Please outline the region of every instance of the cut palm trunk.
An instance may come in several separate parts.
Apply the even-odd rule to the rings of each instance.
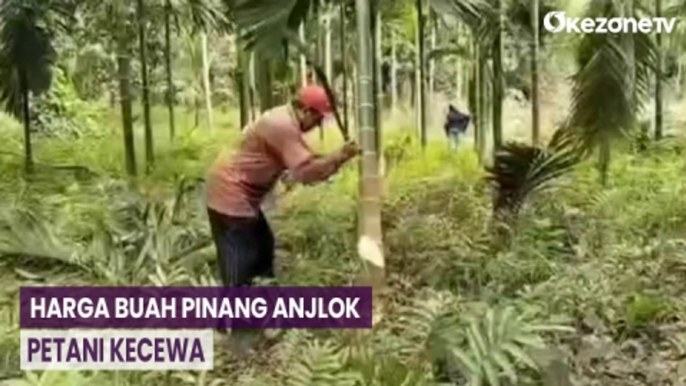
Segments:
[[[379,155],[377,151],[374,110],[373,55],[372,45],[370,5],[368,0],[356,0],[358,37],[358,101],[360,142],[363,150],[361,162],[360,195],[360,214],[358,251],[367,271],[361,278],[361,284],[371,285],[375,290],[375,295],[379,294],[378,290],[382,289],[384,278],[384,261],[381,222],[381,210],[382,180],[379,174]]]
[[[381,14],[377,6],[375,10],[374,21],[374,37],[373,41],[374,53],[374,89],[376,98],[375,101],[375,124],[377,137],[376,140],[376,150],[378,154],[382,154],[382,129],[383,97],[382,68],[382,51],[381,47],[382,41],[382,23]]]

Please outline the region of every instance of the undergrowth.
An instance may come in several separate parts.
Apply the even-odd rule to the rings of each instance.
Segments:
[[[173,143],[161,141],[156,154],[158,167],[150,176],[141,175],[138,192],[132,193],[123,179],[123,157],[117,131],[103,129],[102,135],[68,139],[38,137],[36,154],[43,164],[86,165],[95,175],[58,174],[42,168],[31,182],[21,176],[21,158],[10,154],[22,150],[12,131],[20,129],[9,119],[0,116],[10,129],[0,131],[9,153],[2,153],[2,206],[0,221],[0,269],[3,285],[0,330],[0,378],[12,378],[21,385],[133,385],[144,384],[187,385],[436,385],[440,384],[501,385],[591,385],[678,384],[686,348],[683,295],[686,289],[686,220],[681,145],[650,148],[641,153],[614,152],[609,188],[599,187],[593,163],[584,164],[560,179],[558,187],[531,198],[506,241],[492,237],[492,194],[474,154],[466,147],[454,153],[439,141],[423,151],[400,130],[389,133],[385,146],[384,241],[388,278],[392,290],[384,319],[370,332],[289,330],[253,364],[238,364],[218,349],[212,372],[43,372],[18,372],[18,286],[29,283],[44,285],[216,285],[215,262],[202,203],[202,178],[217,153],[235,141],[237,132],[232,126],[211,133],[200,128],[180,133]],[[357,170],[354,164],[327,183],[297,188],[281,197],[275,210],[268,213],[277,237],[280,283],[286,285],[349,285],[360,268],[356,253],[357,199]],[[316,148],[329,148],[341,139],[327,134],[327,143],[313,143]]]

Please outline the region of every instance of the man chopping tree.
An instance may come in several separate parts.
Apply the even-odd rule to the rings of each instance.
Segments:
[[[348,142],[339,150],[326,156],[315,155],[307,145],[304,135],[320,125],[332,113],[332,106],[324,88],[316,85],[309,85],[302,88],[290,103],[271,109],[245,128],[240,146],[230,160],[220,156],[211,169],[207,181],[207,208],[213,237],[217,251],[221,278],[225,286],[249,286],[256,277],[274,277],[274,236],[260,207],[264,198],[273,189],[285,171],[294,182],[311,183],[324,181],[334,174],[347,162],[359,154],[359,147],[353,142]]]

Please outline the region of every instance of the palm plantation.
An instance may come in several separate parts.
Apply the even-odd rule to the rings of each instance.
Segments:
[[[683,298],[686,215],[682,110],[686,104],[685,2],[678,0],[588,0],[581,2],[557,0],[132,0],[81,1],[9,0],[0,3],[0,166],[2,170],[0,224],[0,370],[0,385],[329,385],[372,386],[425,385],[653,385],[682,383],[686,305]],[[369,285],[375,288],[375,328],[358,333],[335,330],[287,330],[252,360],[240,361],[216,345],[213,371],[127,372],[31,372],[19,370],[18,289],[21,285],[217,286],[215,255],[202,205],[205,173],[218,152],[234,150],[243,127],[264,112],[289,100],[298,87],[310,81],[324,86],[335,103],[335,117],[307,138],[313,148],[325,152],[352,138],[364,149],[358,165],[347,166],[334,180],[313,186],[276,187],[277,205],[268,212],[277,236],[279,285],[314,286]],[[553,34],[542,27],[546,13],[564,9],[569,17],[676,17],[678,21],[672,34]],[[456,151],[449,148],[443,126],[449,103],[470,116],[470,124]]]

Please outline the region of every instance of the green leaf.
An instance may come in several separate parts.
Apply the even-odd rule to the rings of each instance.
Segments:
[[[452,348],[451,351],[454,356],[468,369],[470,373],[477,373],[480,371],[478,366],[465,352],[458,348]]]
[[[525,364],[531,368],[537,370],[538,368],[532,358],[517,346],[512,343],[504,343],[502,346],[503,349],[511,354],[515,358],[521,362]]]
[[[517,383],[517,377],[515,369],[513,365],[505,355],[499,350],[494,350],[491,354],[496,363],[502,368],[509,378],[512,383]]]
[[[482,363],[486,376],[489,381],[491,386],[500,386],[499,376],[498,375],[495,369],[492,364],[489,360],[487,360]]]
[[[484,354],[488,352],[488,347],[484,341],[478,322],[476,320],[472,320],[470,324],[470,332],[478,346],[479,351]]]

